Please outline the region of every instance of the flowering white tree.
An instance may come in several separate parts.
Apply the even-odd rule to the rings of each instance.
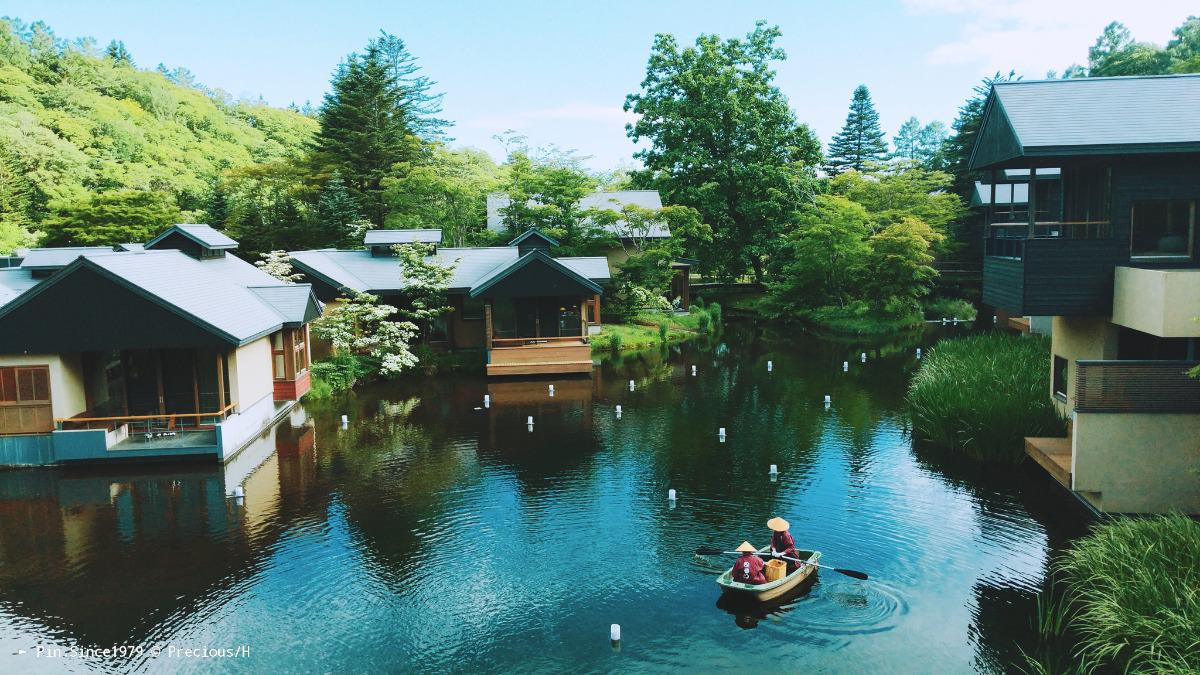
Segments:
[[[399,259],[404,286],[404,292],[410,303],[410,308],[401,310],[400,315],[413,321],[427,330],[431,322],[438,317],[451,311],[446,294],[458,260],[450,264],[444,264],[434,258],[434,246],[422,243],[401,244],[393,247]]]
[[[394,375],[417,365],[417,357],[410,351],[410,344],[420,331],[411,321],[394,321],[390,318],[398,311],[393,306],[379,303],[377,295],[352,292],[345,301],[338,304],[326,315],[314,322],[313,328],[318,336],[329,341],[335,351],[352,355],[369,357],[379,363],[379,373],[386,376]]]
[[[263,260],[254,262],[258,268],[275,278],[288,283],[295,283],[304,276],[299,273],[295,273],[291,264],[290,257],[286,251],[280,250],[274,250],[259,255]]]

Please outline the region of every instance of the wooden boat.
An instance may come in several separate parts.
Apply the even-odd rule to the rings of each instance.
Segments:
[[[798,558],[814,564],[815,565],[798,565],[797,569],[779,580],[762,584],[748,584],[734,581],[732,577],[732,568],[719,575],[716,582],[721,586],[723,593],[736,594],[751,597],[760,601],[768,601],[779,597],[792,590],[817,572],[815,564],[819,562],[821,555],[820,551],[799,551]],[[758,555],[770,558],[770,546],[758,550]]]

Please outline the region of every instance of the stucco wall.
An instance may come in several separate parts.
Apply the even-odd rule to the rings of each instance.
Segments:
[[[1075,413],[1073,442],[1073,488],[1096,502],[1096,506],[1109,513],[1152,513],[1176,510],[1200,515],[1200,414],[1139,414]]]
[[[230,389],[232,398],[238,405],[237,410],[241,411],[246,410],[265,397],[273,397],[273,378],[271,346],[269,336],[240,347],[230,353],[229,362]]]
[[[1115,359],[1117,355],[1117,328],[1104,318],[1054,316],[1051,339],[1052,348],[1051,367],[1053,366],[1053,356],[1060,356],[1068,361],[1068,394],[1066,403],[1055,399],[1061,413],[1068,417],[1075,406],[1075,360],[1080,359]],[[1053,382],[1052,377],[1047,383],[1048,392],[1053,396]]]
[[[1195,320],[1200,314],[1200,269],[1159,270],[1117,267],[1115,271],[1113,310],[1113,323],[1161,337],[1200,337],[1200,321]]]
[[[63,418],[77,415],[87,409],[86,397],[81,360],[81,356],[77,353],[66,354],[20,355],[0,355],[0,366],[16,366],[45,365],[49,366],[49,371],[52,411],[54,418]]]

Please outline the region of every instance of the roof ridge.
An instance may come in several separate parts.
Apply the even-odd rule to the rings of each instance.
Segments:
[[[992,83],[994,87],[1001,87],[1031,84],[1074,83],[1100,83],[1109,81],[1120,80],[1187,78],[1200,78],[1200,73],[1169,73],[1171,74],[1110,76],[1100,77],[1056,78],[1046,78],[997,82]]]

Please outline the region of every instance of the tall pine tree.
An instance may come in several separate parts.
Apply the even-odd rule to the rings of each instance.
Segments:
[[[325,96],[319,115],[321,127],[316,139],[316,159],[323,169],[339,171],[361,214],[376,225],[382,224],[386,211],[381,180],[396,163],[417,161],[429,141],[439,138],[447,123],[435,117],[440,110],[440,95],[430,93],[433,82],[420,75],[416,61],[399,38],[384,33],[381,37],[370,41],[362,54],[352,54],[337,68],[331,83],[331,91]]]
[[[860,85],[854,90],[848,116],[842,130],[834,136],[829,147],[827,169],[831,173],[836,174],[851,169],[863,171],[870,162],[882,161],[887,153],[887,146],[879,121],[879,116],[872,103],[869,91],[865,85]]]

